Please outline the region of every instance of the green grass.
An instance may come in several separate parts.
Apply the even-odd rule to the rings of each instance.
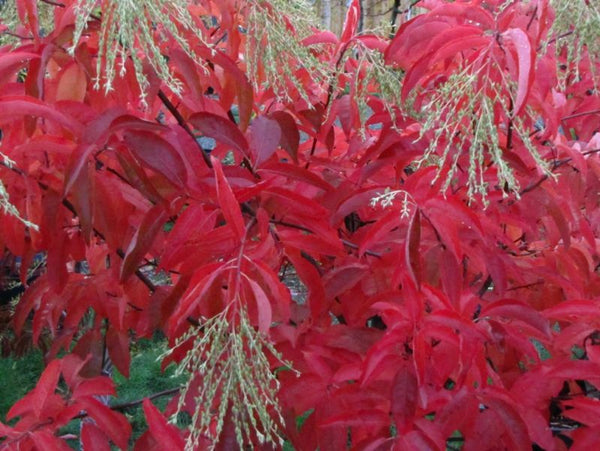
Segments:
[[[166,344],[163,338],[158,337],[152,340],[140,340],[132,345],[132,358],[129,380],[120,374],[117,370],[113,368],[113,377],[117,390],[117,397],[111,401],[111,405],[120,404],[137,401],[158,392],[180,386],[184,381],[181,376],[175,376],[175,369],[172,364],[165,372],[161,372],[159,357],[166,351]],[[21,358],[0,358],[0,421],[5,422],[6,415],[12,405],[34,387],[44,367],[41,352],[36,350]],[[140,436],[146,429],[146,423],[141,403],[123,410],[133,426],[132,442]],[[79,435],[79,421],[74,421],[60,432]],[[151,401],[162,411],[165,407],[171,396],[164,396]],[[78,446],[73,441],[72,446]]]
[[[44,366],[41,352],[34,351],[23,357],[19,358],[0,358],[0,421],[5,422],[7,413],[13,404],[22,397],[35,386]]]

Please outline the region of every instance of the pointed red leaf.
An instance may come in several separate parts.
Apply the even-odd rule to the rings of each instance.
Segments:
[[[402,434],[408,431],[412,424],[413,418],[415,414],[417,406],[418,390],[418,382],[416,376],[412,370],[405,366],[397,372],[392,385],[391,402],[391,414],[394,420],[399,433]]]
[[[155,238],[162,228],[168,218],[168,213],[163,205],[160,204],[153,207],[147,212],[145,216],[130,242],[126,251],[123,261],[120,274],[120,280],[125,281],[136,271],[143,257],[149,250]]]
[[[76,135],[80,137],[83,128],[80,122],[73,118],[62,113],[53,105],[49,105],[38,99],[27,96],[6,96],[0,98],[0,122],[7,120],[11,121],[19,117],[28,115],[48,119],[59,124]]]
[[[361,7],[361,2],[358,0],[352,0],[349,6],[347,11],[343,29],[340,39],[340,42],[344,44],[349,42],[352,37],[356,34],[357,29],[360,15]]]
[[[281,137],[279,145],[286,150],[296,164],[298,161],[297,156],[300,140],[300,134],[295,120],[292,115],[283,111],[278,111],[271,114],[270,117],[278,122],[281,132]]]
[[[406,266],[410,276],[418,287],[420,286],[421,278],[420,246],[421,227],[420,220],[420,212],[417,207],[412,217],[407,232],[407,237],[405,247],[405,258]]]
[[[81,102],[84,100],[87,88],[87,77],[82,67],[77,62],[73,62],[65,67],[58,81],[56,96],[56,101],[65,100],[69,100]]]
[[[250,126],[250,148],[254,157],[254,166],[258,167],[264,162],[268,160],[275,152],[278,147],[282,137],[281,129],[277,120],[271,119],[265,116],[259,116],[253,120]]]
[[[253,280],[246,276],[244,277],[253,292],[256,303],[258,315],[258,330],[264,334],[267,334],[272,322],[272,308],[269,300],[263,289]]]
[[[171,424],[169,424],[159,410],[152,404],[150,400],[146,398],[143,402],[143,408],[147,421],[150,433],[156,441],[158,443],[166,450],[174,451],[183,450],[185,446],[185,443],[178,428]]]
[[[83,421],[81,429],[81,440],[82,448],[88,451],[110,451],[111,449],[108,437],[93,423],[89,421]]]
[[[106,344],[109,354],[111,360],[122,375],[128,378],[129,376],[131,357],[129,349],[129,343],[130,341],[128,332],[123,330],[119,330],[112,326],[110,326],[106,333]]]
[[[211,157],[212,162],[215,174],[217,190],[217,195],[220,207],[227,222],[234,232],[239,240],[245,235],[245,222],[241,212],[239,204],[225,176],[221,163],[218,159]]]
[[[238,127],[228,119],[218,115],[206,112],[201,112],[190,115],[189,122],[204,135],[213,138],[217,141],[222,143],[240,152],[246,157],[248,153],[248,142]]]
[[[131,432],[131,426],[126,417],[110,408],[94,398],[84,398],[79,401],[90,417],[95,421],[99,429],[111,439],[120,449],[128,449],[128,443]]]
[[[518,114],[524,105],[529,93],[531,86],[535,77],[535,72],[534,68],[535,62],[535,50],[531,45],[528,35],[521,28],[511,28],[502,33],[503,38],[512,43],[516,51],[518,59],[518,79],[517,94],[514,107],[514,114]]]
[[[131,151],[140,162],[147,167],[163,175],[172,183],[178,187],[185,187],[187,179],[187,173],[184,161],[176,149],[168,142],[156,134],[151,132],[139,130],[135,131],[131,130],[124,133],[124,140]]]
[[[74,388],[72,396],[73,401],[83,397],[90,397],[102,395],[110,395],[112,396],[116,394],[113,381],[108,377],[102,376],[101,376],[90,379],[85,379]]]

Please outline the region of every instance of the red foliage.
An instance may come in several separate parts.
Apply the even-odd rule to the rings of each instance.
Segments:
[[[115,90],[105,95],[93,88],[99,41],[97,27],[90,27],[73,55],[67,53],[73,29],[74,0],[57,7],[56,28],[38,35],[35,1],[17,0],[26,23],[21,32],[32,36],[15,48],[0,48],[0,151],[16,163],[0,167],[0,176],[20,214],[39,226],[38,232],[8,214],[0,216],[3,254],[20,257],[20,277],[26,287],[11,321],[17,335],[31,327],[34,342],[48,339],[46,368],[36,388],[12,407],[7,420],[19,418],[13,426],[0,425],[1,446],[21,450],[69,449],[57,431],[71,420],[87,415],[93,419],[80,430],[85,449],[127,448],[130,431],[126,418],[94,398],[114,393],[111,381],[99,374],[105,346],[120,372],[129,374],[129,336],[146,337],[161,329],[173,344],[180,335],[242,299],[252,322],[300,372],[278,371],[283,436],[298,450],[444,449],[454,439],[466,449],[589,449],[600,441],[600,283],[598,246],[600,235],[600,100],[584,58],[578,80],[570,76],[561,90],[553,52],[537,55],[554,17],[547,0],[511,3],[498,13],[499,2],[427,0],[428,12],[405,23],[392,40],[356,35],[358,1],[353,3],[341,39],[320,31],[303,41],[322,62],[342,66],[337,88],[318,85],[295,60],[281,61],[305,87],[307,95],[282,101],[270,88],[252,87],[240,51],[246,42],[243,18],[231,1],[203,0],[198,10],[215,18],[201,23],[214,51],[195,43],[208,64],[205,72],[168,40],[162,49],[185,89],[179,99],[151,76],[147,108],[142,107],[133,70],[115,81]],[[362,131],[356,86],[368,70],[350,52],[358,44],[381,51],[387,63],[405,70],[401,96],[415,95],[416,106],[466,60],[492,69],[480,77],[515,80],[513,114],[528,109],[547,127],[537,132],[533,120],[525,121],[537,150],[551,165],[556,179],[541,174],[517,135],[511,135],[512,118],[499,111],[496,117],[502,150],[521,188],[519,199],[495,185],[496,166],[485,161],[489,206],[467,199],[467,171],[457,171],[448,192],[441,193],[437,168],[410,165],[427,148],[429,136],[418,141],[421,124],[398,104],[393,118],[380,96],[368,95],[370,114]],[[143,402],[150,429],[139,440],[135,449],[182,449],[185,437],[148,401]],[[307,290],[306,303],[293,301],[281,275],[292,268]],[[402,195],[387,209],[371,205],[371,199],[388,188],[406,193],[409,210],[403,211]],[[46,270],[32,283],[26,273],[38,254],[46,257]],[[148,268],[166,271],[172,283],[157,284]],[[214,138],[213,150],[199,148],[194,136]],[[230,443],[233,427],[225,425],[221,443]],[[81,321],[91,308],[95,312],[94,321]],[[466,151],[457,162],[468,168]],[[550,358],[539,357],[542,346]]]

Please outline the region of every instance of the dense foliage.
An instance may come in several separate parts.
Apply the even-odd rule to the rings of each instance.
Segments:
[[[0,48],[0,146],[3,214],[0,218],[4,273],[18,274],[24,293],[3,307],[3,348],[18,348],[26,337],[45,351],[45,368],[35,388],[13,405],[0,429],[1,447],[22,450],[69,450],[60,428],[82,418],[79,440],[87,451],[130,447],[131,426],[126,416],[100,400],[115,393],[114,382],[101,372],[109,359],[124,376],[129,374],[131,340],[163,332],[171,344],[163,364],[177,363],[189,378],[162,413],[147,398],[143,406],[149,428],[135,443],[135,449],[268,449],[293,446],[296,450],[535,449],[593,449],[600,440],[600,259],[600,98],[597,88],[599,66],[594,33],[563,29],[549,0],[422,0],[423,13],[403,23],[393,38],[356,34],[359,2],[351,3],[341,36],[311,28],[309,17],[295,17],[295,2],[251,0],[141,1],[127,14],[117,0],[15,1],[15,23],[2,23],[6,45]],[[592,2],[581,1],[582,22],[599,17]],[[290,280],[306,289],[306,296],[291,296]],[[173,419],[186,413],[190,427],[179,429]]]

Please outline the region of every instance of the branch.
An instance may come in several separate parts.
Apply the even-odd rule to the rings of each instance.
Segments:
[[[111,410],[120,411],[136,406],[143,403],[144,399],[153,400],[160,397],[172,395],[176,394],[180,391],[182,387],[175,387],[177,388],[168,389],[155,393],[141,399],[136,400],[128,402],[118,404],[110,406]]]
[[[597,109],[593,110],[577,113],[572,114],[561,118],[561,121],[564,121],[570,119],[587,115],[596,114],[600,113],[600,109]]]
[[[63,8],[65,7],[65,4],[58,2],[50,0],[39,0],[42,1],[44,3],[54,6],[60,7]]]
[[[144,399],[152,400],[161,397],[166,396],[173,395],[179,392],[182,387],[177,387],[175,388],[169,389],[154,393],[146,397],[136,400],[111,406],[110,405],[110,409],[116,411],[120,411],[125,410],[132,407],[135,407],[143,403]],[[71,418],[71,421],[88,417],[90,415],[85,411]]]

